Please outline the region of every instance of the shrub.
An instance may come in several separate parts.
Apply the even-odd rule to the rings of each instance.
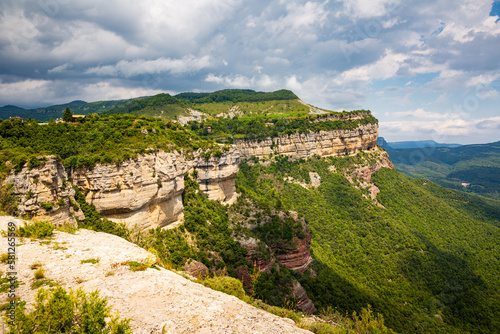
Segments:
[[[211,288],[211,289],[223,292],[227,294],[235,296],[243,300],[248,302],[251,297],[247,296],[242,283],[240,280],[231,277],[225,276],[216,277],[218,276],[212,278],[208,278],[200,282],[207,287]]]
[[[40,268],[37,269],[34,274],[35,279],[41,279],[45,277],[44,275],[45,271],[44,269],[40,267]]]
[[[17,202],[18,200],[16,195],[14,193],[14,184],[4,184],[4,180],[0,177],[0,211],[4,212],[10,215],[17,215],[17,209],[18,211]]]
[[[97,290],[88,294],[83,290],[79,288],[76,292],[70,289],[69,294],[63,287],[58,287],[52,290],[39,289],[34,304],[34,308],[31,312],[27,312],[24,301],[17,303],[15,320],[11,323],[10,319],[5,318],[10,333],[28,334],[37,333],[88,333],[131,334],[130,319],[125,319],[121,320],[118,313],[114,316],[111,315],[111,309],[105,297],[100,297]],[[107,323],[106,318],[111,318]]]
[[[52,203],[48,202],[42,202],[41,201],[40,206],[43,208],[48,211],[52,210],[52,209],[54,205]]]
[[[8,262],[10,258],[8,253],[2,253],[0,256],[0,262],[2,263],[6,263]]]
[[[48,222],[44,221],[39,221],[32,223],[28,223],[23,227],[19,227],[19,236],[22,237],[37,238],[41,238],[50,237],[55,229],[54,225]]]

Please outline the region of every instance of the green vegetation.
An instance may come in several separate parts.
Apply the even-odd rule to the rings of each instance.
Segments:
[[[37,221],[32,223],[26,223],[25,225],[18,228],[18,233],[20,237],[34,238],[38,238],[38,239],[50,237],[55,229],[54,225],[46,221]]]
[[[45,271],[42,267],[41,267],[37,269],[34,274],[35,279],[41,279],[45,277],[44,275]]]
[[[200,191],[199,185],[192,179],[192,175],[186,175],[183,197],[185,220],[183,225],[178,228],[168,230],[156,229],[149,230],[148,234],[137,237],[137,243],[146,249],[152,248],[156,251],[161,261],[165,265],[181,268],[188,259],[192,259],[202,262],[213,272],[225,268],[232,277],[236,277],[235,269],[241,266],[252,266],[245,258],[247,251],[233,237],[233,231],[229,224],[229,220],[226,207],[217,201],[210,201],[204,193]]]
[[[131,231],[126,228],[124,224],[115,223],[107,219],[106,218],[102,219],[99,213],[96,209],[94,205],[88,204],[85,200],[86,193],[82,193],[78,187],[74,187],[75,193],[74,197],[78,203],[80,208],[84,214],[84,218],[83,222],[79,222],[78,227],[83,228],[104,232],[116,235],[126,239],[130,236]]]
[[[17,215],[18,208],[17,205],[17,197],[14,193],[14,184],[5,184],[4,180],[5,178],[0,174],[0,213],[8,215]]]
[[[242,138],[253,139],[263,139],[267,137],[276,137],[298,133],[302,133],[337,130],[353,130],[363,125],[378,123],[377,119],[366,111],[357,111],[347,112],[339,114],[339,120],[327,120],[314,122],[314,120],[322,116],[312,116],[288,119],[279,119],[275,118],[270,121],[266,120],[266,118],[244,119],[233,118],[209,119],[201,123],[193,121],[189,122],[190,129],[195,131],[199,136],[216,140],[230,142],[234,139]],[[361,112],[366,113],[366,116],[357,120],[350,120],[348,116],[357,114]]]
[[[288,90],[281,90],[267,93],[250,90],[234,89],[228,89],[210,93],[180,93],[174,97],[184,102],[196,103],[197,104],[203,103],[238,102],[257,102],[277,100],[294,100],[299,98],[294,93]]]
[[[91,258],[89,259],[81,260],[81,264],[88,263],[95,264],[99,263],[100,259],[96,258]]]
[[[116,107],[105,112],[105,114],[130,114],[144,116],[157,116],[166,119],[175,119],[176,116],[186,113],[186,108],[182,102],[168,94],[159,94],[151,97],[143,97],[130,100],[128,103]]]
[[[86,117],[82,123],[52,123],[42,126],[34,121],[23,122],[17,119],[0,121],[0,173],[7,174],[12,168],[16,172],[20,172],[23,166],[34,167],[45,159],[38,156],[55,155],[67,167],[91,167],[99,163],[103,164],[118,163],[131,158],[135,158],[139,155],[158,150],[171,151],[176,150],[188,153],[201,148],[209,152],[216,149],[213,143],[199,139],[196,135],[177,124],[159,119],[126,115],[107,115],[99,116],[94,114]]]
[[[495,333],[499,327],[500,253],[498,242],[500,237],[498,208],[490,206],[479,198],[467,194],[468,203],[461,203],[463,194],[432,185],[433,189],[429,190],[422,180],[409,179],[393,170],[383,169],[374,175],[373,180],[380,189],[379,200],[386,208],[381,208],[362,197],[363,192],[353,187],[342,174],[352,170],[356,164],[372,165],[377,163],[369,155],[363,153],[353,157],[321,159],[293,162],[278,157],[269,167],[242,163],[236,186],[243,196],[259,205],[281,203],[284,209],[296,211],[306,219],[313,235],[312,250],[317,277],[292,273],[300,282],[319,309],[335,306],[344,312],[358,312],[369,304],[373,306],[373,310],[383,314],[388,326],[398,332],[411,333]],[[308,189],[283,181],[288,175],[302,181],[308,171],[317,172],[321,178],[321,187]],[[478,203],[486,210],[480,215],[472,209]],[[333,165],[338,173],[333,173],[328,169]]]
[[[16,317],[13,325],[6,317],[7,327],[10,333],[28,334],[37,333],[84,333],[95,334],[99,333],[120,334],[132,333],[130,325],[130,319],[126,319],[120,320],[118,312],[114,317],[111,313],[111,309],[105,297],[100,297],[97,290],[87,294],[84,290],[80,289],[76,291],[70,290],[68,293],[62,286],[51,290],[39,289],[36,296],[33,310],[27,311],[25,302],[18,302],[16,305]],[[106,318],[110,318],[109,322]]]
[[[73,115],[69,107],[67,107],[64,112],[62,118],[64,122],[72,122],[73,116]]]
[[[480,145],[468,145],[452,148],[433,148],[433,147],[414,149],[387,149],[391,159],[394,163],[397,170],[409,176],[423,178],[430,180],[443,186],[489,197],[495,199],[500,200],[500,142]],[[465,187],[461,184],[470,184]]]
[[[260,116],[276,118],[283,118],[298,117],[307,115],[310,111],[309,107],[301,103],[297,100],[271,100],[273,101],[250,102],[222,102],[200,103],[194,104],[190,107],[212,116],[217,117],[223,116],[232,118],[236,116],[240,118],[254,118]]]

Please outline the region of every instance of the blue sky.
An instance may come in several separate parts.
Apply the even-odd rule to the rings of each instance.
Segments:
[[[440,142],[478,143],[500,141],[500,2],[476,0],[404,1],[397,0],[263,1],[224,0],[144,1],[118,0],[2,0],[0,7],[0,106],[10,104],[26,107],[44,106],[78,99],[89,101],[129,98],[166,92],[213,91],[228,88],[247,88],[264,91],[289,88],[303,100],[316,106],[336,110],[370,109],[380,121],[380,134],[390,141],[433,139]]]

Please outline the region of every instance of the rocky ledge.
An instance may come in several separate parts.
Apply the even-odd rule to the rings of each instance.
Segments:
[[[18,287],[17,296],[29,303],[33,302],[36,291],[30,287],[34,279],[34,271],[30,268],[32,264],[40,263],[45,270],[45,277],[68,289],[82,288],[89,292],[98,289],[101,296],[105,296],[114,310],[118,310],[122,318],[131,318],[134,333],[146,334],[207,333],[311,333],[295,326],[292,320],[278,317],[254,307],[234,297],[215,291],[193,282],[173,272],[162,268],[158,270],[149,268],[144,271],[131,271],[125,263],[132,261],[149,264],[154,260],[154,255],[139,247],[117,236],[82,229],[73,234],[54,232],[54,238],[48,243],[42,243],[38,240],[25,240],[17,248],[17,266],[18,278],[23,284]],[[7,249],[7,238],[1,237],[0,244],[1,249]],[[4,231],[9,217],[1,217],[0,224]],[[81,260],[99,259],[99,262],[81,264]],[[5,303],[7,297],[4,293],[0,298],[0,303]]]

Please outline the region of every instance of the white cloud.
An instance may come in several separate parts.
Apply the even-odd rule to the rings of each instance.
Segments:
[[[180,59],[160,58],[153,60],[148,60],[140,59],[129,61],[123,60],[114,65],[109,65],[90,68],[84,73],[91,74],[117,76],[130,77],[145,74],[153,74],[166,73],[175,74],[192,73],[211,66],[211,60],[209,56],[205,56],[198,58],[192,55],[188,55]]]
[[[376,62],[351,69],[341,73],[337,79],[339,83],[344,82],[357,81],[370,82],[376,79],[386,79],[394,76],[408,56],[394,53],[390,50],[386,50],[385,55]]]
[[[49,74],[56,73],[60,73],[64,72],[73,65],[66,63],[64,64],[60,65],[48,70],[47,73]]]
[[[416,140],[424,138],[434,140],[438,142],[450,143],[454,142],[467,144],[468,143],[481,143],[499,140],[498,131],[500,128],[500,117],[492,117],[488,118],[481,118],[466,120],[461,118],[419,121],[398,121],[380,122],[380,129],[381,135],[386,137],[391,141]],[[421,137],[424,133],[425,137]]]
[[[223,84],[226,86],[233,88],[246,88],[269,89],[276,89],[280,86],[277,80],[266,74],[261,74],[257,77],[254,76],[250,77],[242,75],[218,76],[211,74],[207,75],[204,81],[212,83]]]
[[[430,112],[425,110],[421,108],[418,108],[418,109],[410,111],[396,112],[393,113],[394,116],[401,117],[405,117],[418,118],[426,120],[431,119],[455,119],[461,117],[460,114],[456,113],[444,113]]]
[[[349,15],[360,18],[365,18],[378,17],[391,14],[398,11],[398,7],[401,2],[398,0],[343,0],[345,9]]]

